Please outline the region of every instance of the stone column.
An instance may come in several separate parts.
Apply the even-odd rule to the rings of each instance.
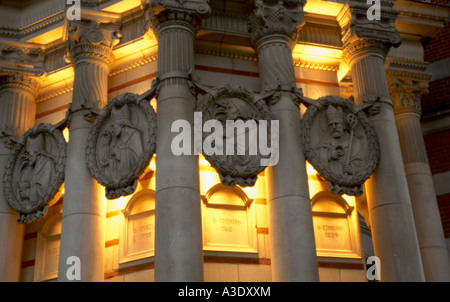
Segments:
[[[273,281],[285,282],[302,281],[319,281],[314,232],[305,160],[300,139],[300,112],[298,99],[293,93],[296,85],[292,55],[292,49],[298,26],[304,23],[303,12],[303,2],[297,1],[295,8],[290,0],[290,9],[285,8],[281,2],[271,6],[257,0],[255,8],[250,18],[250,29],[252,37],[258,56],[260,79],[262,93],[277,91],[270,99],[269,104],[273,119],[279,120],[279,160],[277,165],[268,167],[266,172],[269,214],[269,229],[271,253],[272,273]]]
[[[64,200],[63,204],[62,223],[58,277],[58,281],[72,281],[72,276],[66,272],[76,263],[67,260],[73,255],[80,259],[80,273],[81,281],[104,281],[104,255],[105,203],[104,190],[90,174],[86,162],[86,147],[89,135],[94,121],[91,113],[92,109],[101,109],[107,102],[107,77],[113,61],[112,48],[120,36],[117,32],[120,27],[113,23],[106,23],[106,16],[101,22],[93,20],[73,21],[69,27],[68,47],[69,58],[74,65],[75,73],[72,103],[69,108],[69,139],[67,151]]]
[[[171,128],[173,122],[177,120],[186,120],[193,130],[196,102],[195,91],[187,76],[194,68],[194,41],[199,25],[198,13],[210,11],[206,1],[187,1],[180,3],[173,1],[164,1],[164,7],[152,6],[151,8],[156,15],[152,21],[153,29],[158,39],[158,66],[159,92],[157,98],[157,123],[155,219],[155,281],[186,281],[193,282],[203,281],[203,253],[200,199],[198,158],[197,154],[175,156],[171,149],[171,142],[177,133],[172,133]]]
[[[394,116],[392,102],[389,96],[389,89],[386,78],[384,64],[387,53],[391,46],[400,44],[401,39],[395,29],[394,23],[397,13],[389,5],[393,4],[383,3],[381,10],[381,21],[368,21],[366,13],[369,7],[365,1],[355,1],[348,5],[341,15],[340,24],[343,29],[344,59],[351,68],[355,100],[356,104],[373,104],[369,112],[369,118],[378,136],[380,144],[380,159],[377,169],[365,185],[372,231],[375,255],[379,257],[381,262],[381,281],[424,281],[424,276],[408,188]]]
[[[421,109],[421,95],[427,91],[428,83],[424,81],[397,78],[389,72],[391,94],[394,104],[394,111],[408,185],[417,233],[425,277],[425,281],[450,282],[450,267],[449,258],[434,186],[420,123]]]
[[[20,281],[20,276],[22,256],[22,251],[24,231],[24,225],[17,222],[17,214],[9,205],[4,194],[3,184],[3,180],[5,169],[10,157],[10,151],[5,144],[9,135],[16,134],[21,135],[34,126],[36,107],[35,101],[39,88],[38,82],[31,77],[20,74],[11,74],[0,78],[0,128],[2,132],[0,135],[0,248],[0,282],[16,282]]]

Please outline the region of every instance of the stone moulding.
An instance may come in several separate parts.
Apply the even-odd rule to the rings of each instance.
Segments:
[[[11,156],[6,168],[4,179],[4,188],[6,199],[13,209],[17,211],[18,215],[17,219],[18,223],[29,223],[44,217],[47,211],[47,207],[51,206],[57,202],[61,196],[65,173],[66,151],[66,143],[61,130],[56,126],[48,124],[38,124],[19,138],[9,137],[9,146],[11,149]]]
[[[109,200],[134,193],[139,177],[145,172],[156,149],[156,114],[149,102],[155,95],[157,88],[153,88],[142,95],[127,93],[117,96],[103,109],[99,111],[91,132],[86,150],[87,164],[91,175],[101,184],[106,187],[105,195]]]
[[[226,120],[241,120],[245,123],[246,121],[253,120],[258,124],[260,120],[266,120],[269,128],[272,118],[269,109],[263,100],[253,93],[244,88],[234,85],[226,85],[209,89],[205,95],[200,96],[197,105],[197,111],[202,112],[202,122],[203,126],[209,120],[218,120],[222,125],[224,137],[228,134],[225,124]],[[250,135],[245,134],[245,155],[237,155],[237,151],[235,155],[226,155],[228,148],[225,141],[224,146],[223,155],[213,154],[211,155],[203,154],[207,161],[218,171],[222,184],[230,186],[234,186],[238,185],[242,187],[253,186],[257,179],[257,175],[267,167],[260,165],[262,156],[259,152],[255,155],[250,155],[248,148],[250,144]],[[267,128],[267,141],[271,141],[271,131]],[[234,140],[234,151],[238,148],[236,134]],[[203,132],[202,143],[209,135],[209,133]]]
[[[326,96],[317,100],[315,104],[309,106],[301,122],[301,138],[306,158],[323,178],[329,182],[331,192],[335,194],[345,194],[359,197],[362,193],[362,184],[369,178],[376,168],[379,160],[379,142],[375,131],[362,109],[350,101],[337,96]],[[336,132],[336,124],[340,124],[342,128]]]

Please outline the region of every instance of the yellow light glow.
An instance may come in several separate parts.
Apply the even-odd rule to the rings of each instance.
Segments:
[[[306,164],[307,172],[308,176],[316,176],[318,173],[314,168],[309,162],[306,162]]]
[[[66,127],[62,132],[65,140],[66,142],[66,144],[69,140],[69,129]]]
[[[156,153],[152,158],[150,162],[149,167],[152,171],[156,171]]]
[[[202,167],[211,167],[210,163],[205,159],[203,155],[199,155],[199,165]]]
[[[117,13],[119,14],[135,8],[141,5],[141,0],[122,0],[117,3],[104,8],[102,11],[113,13]]]
[[[294,48],[294,54],[300,55],[302,60],[306,56],[308,56],[308,58],[314,57],[315,58],[323,61],[324,58],[327,58],[335,60],[340,60],[342,56],[342,50],[337,48],[322,47],[322,46],[303,44],[297,44]],[[328,62],[322,62],[326,64]]]
[[[59,39],[62,39],[63,33],[63,26],[56,28],[26,41],[30,43],[41,44],[45,45],[55,41]]]
[[[332,2],[317,0],[308,0],[305,6],[304,7],[304,11],[308,13],[312,13],[317,14],[329,16],[337,16],[343,7],[344,5],[340,3]]]

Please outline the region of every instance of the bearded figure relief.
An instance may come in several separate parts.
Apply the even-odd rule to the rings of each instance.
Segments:
[[[362,185],[370,176],[377,166],[379,154],[379,148],[377,136],[365,114],[351,102],[337,96],[328,96],[319,99],[314,104],[309,106],[302,119],[302,141],[306,158],[318,172],[320,176],[328,181],[332,192],[338,194],[344,194],[358,196],[362,194]]]
[[[235,85],[226,85],[220,87],[216,87],[200,98],[197,109],[202,112],[203,124],[213,121],[219,124],[213,126],[215,134],[220,133],[220,135],[214,137],[213,144],[214,152],[209,153],[204,149],[204,156],[218,172],[222,183],[231,186],[239,185],[242,187],[253,186],[257,179],[257,175],[264,170],[267,165],[260,164],[269,156],[261,153],[260,145],[267,145],[260,141],[260,135],[263,130],[267,141],[271,142],[271,115],[264,101],[257,99],[253,93]],[[215,135],[203,131],[203,144],[210,143],[210,138]],[[266,127],[261,127],[261,121],[268,122]]]
[[[62,187],[64,180],[64,172],[66,152],[66,143],[61,131],[47,124],[39,124],[19,138],[11,138],[12,146],[12,155],[7,167],[4,182],[5,194],[9,203],[18,213],[18,223],[29,223],[43,217],[46,213],[47,208],[57,202],[61,195]]]
[[[126,93],[115,98],[99,112],[88,141],[87,154],[87,162],[90,172],[97,181],[106,187],[106,198],[113,199],[132,194],[136,188],[138,179],[147,169],[156,147],[156,114],[148,101],[154,96],[155,91],[152,90],[141,95]]]

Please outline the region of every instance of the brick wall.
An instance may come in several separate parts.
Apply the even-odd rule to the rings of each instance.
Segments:
[[[436,174],[445,172],[450,171],[450,131],[447,130],[430,134],[424,136],[429,162],[431,169],[432,174]]]
[[[443,226],[444,232],[446,238],[450,238],[450,192],[449,194],[441,195],[437,197],[439,209],[440,209],[440,213]]]
[[[425,135],[424,138],[428,155],[431,171],[433,175],[443,173],[450,171],[450,129]],[[450,77],[431,82],[429,87],[430,93],[422,97],[422,104],[423,116],[437,114],[450,110]],[[450,57],[450,23],[448,20],[443,28],[438,35],[426,44],[424,56],[425,60],[431,63],[440,61]],[[437,196],[438,204],[441,216],[445,237],[450,239],[450,193]],[[448,0],[431,0],[440,4],[449,4]]]
[[[429,62],[431,63],[445,58],[450,57],[450,21],[447,21],[444,26],[444,27],[438,34],[438,35],[425,45],[425,61]]]

